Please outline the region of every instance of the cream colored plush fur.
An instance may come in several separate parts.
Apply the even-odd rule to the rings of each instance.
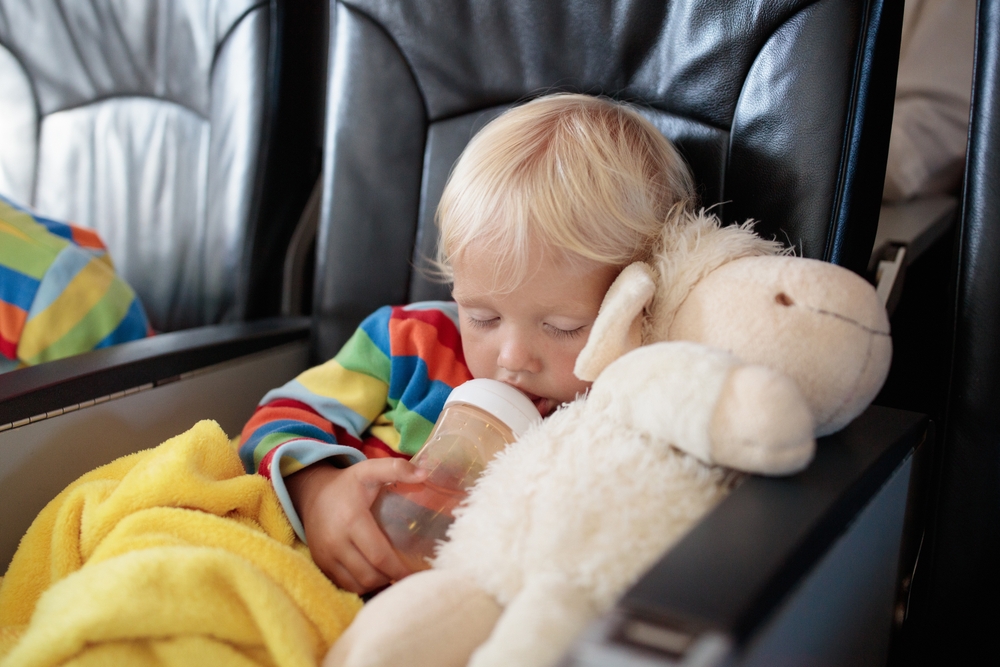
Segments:
[[[662,410],[663,399],[676,393],[676,379],[644,372],[649,360],[641,353],[661,351],[644,347],[609,366],[607,376],[643,374],[643,379],[625,396],[619,396],[615,381],[599,379],[588,396],[565,406],[502,452],[489,466],[449,531],[450,541],[441,545],[433,570],[412,575],[380,594],[358,616],[324,664],[372,667],[405,664],[413,667],[465,665],[469,655],[446,661],[440,652],[433,660],[418,661],[415,647],[438,646],[454,631],[454,616],[438,597],[459,589],[475,600],[485,592],[505,608],[499,622],[468,664],[478,667],[529,667],[553,664],[586,623],[613,604],[617,597],[667,548],[723,497],[737,476],[729,470],[708,466],[670,446],[670,439],[647,431],[656,422],[656,432],[669,433],[676,413]],[[704,370],[711,379],[704,389],[688,382],[686,405],[694,405],[713,392],[729,370],[730,356],[720,352],[701,369],[691,366],[682,345],[668,351],[686,371]],[[482,637],[481,627],[470,614],[462,617],[470,635]],[[627,426],[638,414],[648,418],[642,427]]]
[[[691,290],[683,306],[675,314],[667,333],[666,340],[691,340],[730,351],[744,361],[772,368],[794,379],[815,417],[817,437],[840,430],[872,401],[884,381],[892,357],[888,317],[870,284],[847,270],[821,261],[790,257],[750,257],[728,263],[708,275]]]
[[[891,353],[887,318],[870,285],[848,271],[819,262],[784,256],[778,245],[757,238],[747,225],[724,227],[702,211],[667,237],[654,262],[628,266],[608,292],[587,344],[577,361],[577,376],[595,380],[591,391],[538,425],[498,456],[478,481],[440,548],[432,570],[412,575],[377,596],[358,616],[327,657],[324,667],[460,667],[548,667],[554,664],[585,625],[608,607],[664,552],[728,492],[741,472],[793,473],[809,463],[815,447],[814,435],[838,429],[863,410],[884,381]]]
[[[717,218],[702,210],[688,215],[685,223],[677,225],[675,234],[665,234],[650,264],[636,263],[626,268],[608,291],[588,344],[578,357],[575,370],[577,377],[591,381],[595,380],[603,368],[626,352],[642,344],[669,339],[669,329],[676,313],[691,291],[702,279],[723,265],[743,257],[787,254],[787,250],[776,242],[765,240],[753,233],[751,223],[721,227]]]
[[[695,286],[717,269],[737,259],[753,256],[786,255],[791,251],[779,243],[761,238],[753,232],[753,224],[749,221],[741,225],[720,226],[719,219],[703,210],[690,215],[686,224],[680,225],[676,234],[665,234],[652,263],[657,275],[657,289],[644,328],[643,343],[674,339],[668,335],[673,318]]]
[[[583,379],[594,380],[609,362],[640,344],[680,340],[693,341],[734,353],[742,362],[772,369],[794,380],[814,419],[813,435],[823,436],[841,429],[871,402],[884,381],[892,357],[888,317],[870,284],[848,270],[824,262],[788,256],[777,244],[755,237],[749,224],[722,227],[716,218],[701,211],[665,238],[651,265],[635,264],[623,271],[605,299],[592,336],[576,361],[575,373]],[[704,443],[674,443],[704,461],[767,474],[789,473],[807,464],[812,445],[802,442],[799,459],[785,455],[745,457],[733,448],[733,438],[718,424],[714,431],[728,440],[718,446],[736,457],[706,455]],[[651,281],[656,286],[651,299],[648,286]],[[642,336],[633,335],[638,326]]]

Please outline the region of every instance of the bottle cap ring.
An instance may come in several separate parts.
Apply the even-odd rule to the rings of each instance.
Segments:
[[[541,420],[541,416],[532,401],[520,391],[502,382],[486,378],[469,380],[453,389],[445,402],[445,406],[451,403],[462,402],[476,406],[492,414],[509,427],[515,436],[519,437],[534,423]]]

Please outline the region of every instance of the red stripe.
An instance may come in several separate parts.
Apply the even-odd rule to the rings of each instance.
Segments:
[[[272,480],[271,465],[275,453],[279,448],[276,447],[268,452],[261,460],[257,472],[262,476],[269,480]]]
[[[333,428],[333,433],[336,441],[340,444],[361,450],[362,446],[362,441],[352,435],[338,424],[332,424]]]
[[[12,360],[17,358],[17,343],[8,340],[4,338],[0,337],[0,353],[7,358]]]
[[[27,318],[28,312],[18,306],[5,301],[0,301],[0,338],[10,341],[14,341],[15,350],[17,342],[20,338]]]
[[[361,445],[360,450],[368,458],[401,458],[407,461],[412,456],[391,449],[388,445],[374,436],[368,436]]]
[[[426,363],[429,380],[443,382],[449,386],[455,387],[472,378],[459,349],[457,356],[454,349],[440,343],[439,330],[425,321],[412,318],[408,320],[390,320],[389,328],[392,352],[393,357],[418,357]]]
[[[457,358],[464,364],[464,357],[462,351],[460,332],[451,319],[441,311],[435,309],[417,310],[406,310],[402,307],[393,307],[392,319],[399,320],[418,320],[429,324],[437,330],[437,339],[440,344],[452,350]]]

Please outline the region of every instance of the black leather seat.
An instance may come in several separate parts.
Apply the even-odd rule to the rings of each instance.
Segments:
[[[2,0],[0,10],[0,192],[51,217],[69,219],[100,232],[119,269],[141,297],[154,328],[163,331],[278,313],[283,252],[320,167],[326,7],[320,2],[241,0],[202,3]]]
[[[888,141],[901,8],[897,3],[813,2],[755,2],[730,5],[683,0],[672,2],[483,2],[348,0],[331,5],[336,27],[328,108],[325,180],[314,311],[318,318],[320,358],[332,356],[363,316],[380,306],[448,294],[416,271],[437,240],[432,217],[450,167],[477,127],[514,103],[556,89],[607,95],[639,103],[656,126],[679,145],[695,173],[704,205],[719,204],[724,220],[759,219],[759,230],[800,248],[802,254],[865,271],[874,238]]]
[[[8,387],[0,390],[0,446],[19,453],[16,462],[0,461],[0,555],[8,558],[28,521],[60,488],[96,462],[156,443],[201,417],[216,417],[230,434],[240,428],[267,386],[276,386],[311,362],[331,356],[363,317],[379,306],[447,295],[446,288],[426,279],[417,269],[434,244],[433,211],[451,165],[477,128],[512,103],[555,89],[599,93],[634,101],[683,151],[695,172],[704,205],[719,203],[725,220],[759,219],[762,232],[778,235],[808,255],[864,272],[872,248],[882,189],[902,8],[899,2],[832,0],[763,1],[725,5],[684,0],[669,2],[450,2],[443,0],[331,1],[330,54],[323,190],[313,320],[210,328],[172,334],[12,373]],[[913,449],[927,435],[925,417],[874,406],[846,429],[820,442],[817,459],[804,473],[788,479],[751,478],[727,498],[626,595],[618,609],[567,658],[573,664],[884,664],[897,597],[900,546]],[[86,457],[55,473],[46,463],[73,446],[63,434],[72,428],[77,440],[109,423],[128,422],[113,434],[87,435]],[[121,414],[144,409],[142,430]],[[112,399],[91,408],[93,397]]]
[[[993,635],[1000,622],[995,600],[1000,592],[995,570],[1000,558],[1000,347],[997,343],[1000,332],[1000,1],[979,0],[975,67],[966,172],[958,222],[956,256],[953,264],[954,314],[945,418],[932,462],[924,507],[928,527],[919,564],[914,576],[910,624],[900,664],[992,664],[1000,655]]]

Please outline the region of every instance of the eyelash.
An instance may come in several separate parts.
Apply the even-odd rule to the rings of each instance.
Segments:
[[[575,338],[581,335],[586,327],[581,327],[571,330],[565,330],[549,325],[545,325],[548,331],[557,338]],[[499,320],[499,318],[493,318],[485,320],[473,318],[467,316],[466,319],[470,326],[477,329],[485,329],[492,328]]]
[[[474,328],[484,329],[492,327],[498,320],[500,318],[493,318],[485,320],[473,318],[467,316],[466,318],[469,324]]]
[[[551,333],[558,338],[575,338],[581,335],[586,327],[581,327],[571,330],[566,330],[557,328],[550,325],[546,325]]]

